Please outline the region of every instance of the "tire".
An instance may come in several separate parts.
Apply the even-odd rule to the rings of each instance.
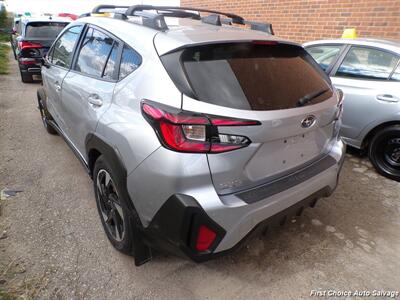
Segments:
[[[134,233],[139,221],[136,211],[128,204],[130,200],[124,182],[121,178],[117,178],[117,174],[112,165],[108,163],[104,155],[101,155],[96,161],[94,166],[93,179],[96,202],[100,218],[105,232],[109,240],[114,247],[121,252],[129,255],[134,256]]]
[[[49,122],[49,120],[52,120],[52,118],[49,112],[47,111],[46,106],[43,100],[39,98],[38,101],[38,107],[40,112],[43,125],[46,130],[49,134],[55,135],[59,134],[57,132]]]
[[[31,83],[33,82],[33,78],[32,75],[29,74],[25,74],[20,71],[21,77],[22,82],[25,83]]]
[[[369,148],[369,157],[371,162],[379,173],[384,176],[393,180],[400,181],[400,125],[393,125],[385,128],[375,134],[370,143]]]

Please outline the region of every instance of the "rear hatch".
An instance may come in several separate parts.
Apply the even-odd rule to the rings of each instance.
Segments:
[[[63,22],[41,21],[42,22],[34,21],[36,22],[31,22],[26,25],[24,38],[20,43],[25,43],[21,54],[24,57],[31,57],[35,58],[42,57],[47,53],[52,44],[59,34],[64,28],[69,23]]]
[[[218,126],[218,133],[246,137],[252,142],[246,148],[218,154],[207,154],[213,182],[218,193],[223,195],[254,187],[290,173],[319,159],[328,151],[330,142],[333,138],[334,125],[337,112],[337,97],[333,90],[329,79],[302,47],[275,41],[253,41],[249,42],[219,43],[187,47],[161,56],[161,60],[177,86],[183,92],[182,109],[207,114],[258,121],[261,124],[254,126]]]

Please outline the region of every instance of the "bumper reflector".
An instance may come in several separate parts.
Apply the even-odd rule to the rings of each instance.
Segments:
[[[208,250],[215,240],[216,236],[216,233],[203,224],[199,228],[196,244],[196,250],[200,252],[202,252]]]

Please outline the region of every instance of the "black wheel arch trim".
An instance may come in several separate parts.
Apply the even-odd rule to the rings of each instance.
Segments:
[[[113,170],[116,174],[116,183],[120,186],[124,187],[123,195],[127,201],[129,209],[131,209],[133,214],[137,214],[132,200],[127,191],[127,170],[124,164],[120,153],[117,148],[104,141],[100,136],[95,133],[91,133],[87,135],[85,142],[88,161],[87,165],[89,174],[92,179],[94,175],[93,173],[95,161],[99,156],[94,159],[91,156],[92,151],[96,151],[100,155],[104,155],[107,161],[114,167]],[[134,247],[135,266],[139,266],[151,260],[152,258],[152,253],[151,249],[145,241],[144,234],[144,227],[139,218],[138,222],[132,224],[136,224],[139,226],[135,226],[133,239]]]
[[[96,151],[107,158],[111,164],[116,167],[115,170],[117,172],[117,176],[121,179],[125,179],[125,186],[126,184],[127,171],[121,156],[117,148],[104,141],[97,133],[91,133],[87,135],[85,142],[87,158],[88,158],[88,165],[90,172],[90,176],[93,177],[93,172],[94,168],[95,160],[91,159],[90,155],[92,151]]]

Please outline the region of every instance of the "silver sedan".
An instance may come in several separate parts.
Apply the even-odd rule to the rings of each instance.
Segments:
[[[334,85],[345,93],[343,120],[341,135],[347,144],[362,150],[366,150],[372,163],[380,174],[400,182],[400,42],[374,39],[335,39],[309,42],[303,45],[306,49],[322,68],[330,77]]]

